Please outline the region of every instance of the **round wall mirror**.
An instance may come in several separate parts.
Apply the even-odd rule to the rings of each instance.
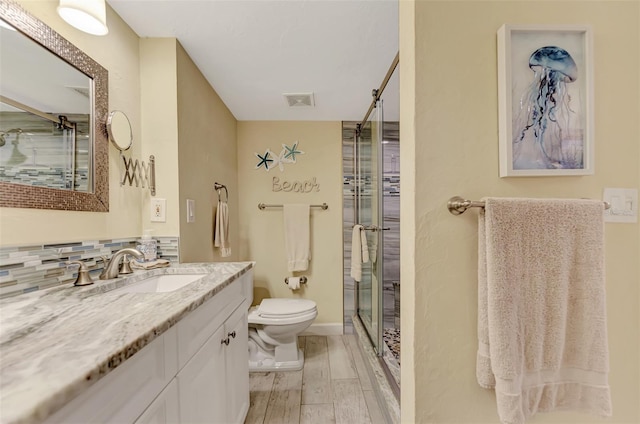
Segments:
[[[129,119],[124,112],[117,110],[110,112],[107,121],[107,131],[111,142],[119,151],[126,151],[131,147],[133,140],[133,135]]]

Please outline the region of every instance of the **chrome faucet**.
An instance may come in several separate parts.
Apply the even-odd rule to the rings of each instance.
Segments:
[[[121,258],[126,255],[131,255],[137,258],[143,258],[144,256],[140,251],[134,248],[125,248],[116,252],[107,263],[105,260],[105,266],[102,272],[99,276],[99,279],[103,280],[117,278],[119,273],[119,263]]]

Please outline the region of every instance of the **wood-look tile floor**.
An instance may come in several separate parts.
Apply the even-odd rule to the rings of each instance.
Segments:
[[[311,336],[299,337],[299,346],[304,350],[305,358],[304,367],[301,371],[250,373],[250,405],[245,424],[384,424],[385,420],[377,401],[369,376],[354,334],[341,336]]]

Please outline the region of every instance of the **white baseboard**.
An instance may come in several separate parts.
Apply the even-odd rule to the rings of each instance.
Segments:
[[[313,324],[306,330],[299,335],[303,336],[320,336],[339,335],[343,335],[343,327],[342,323],[330,323],[326,324]]]

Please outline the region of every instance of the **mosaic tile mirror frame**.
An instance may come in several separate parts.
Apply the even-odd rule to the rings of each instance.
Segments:
[[[89,183],[85,185],[88,189],[84,191],[46,187],[38,185],[19,184],[14,182],[0,181],[0,207],[11,207],[104,212],[109,211],[108,154],[108,138],[106,130],[106,120],[108,113],[108,73],[106,69],[48,26],[30,14],[14,1],[0,0],[0,18],[21,33],[82,72],[91,79],[91,88],[88,94],[90,99],[91,117],[89,124],[91,140],[89,144],[90,155],[88,161],[91,169],[88,177]],[[38,180],[38,174],[31,179]]]

